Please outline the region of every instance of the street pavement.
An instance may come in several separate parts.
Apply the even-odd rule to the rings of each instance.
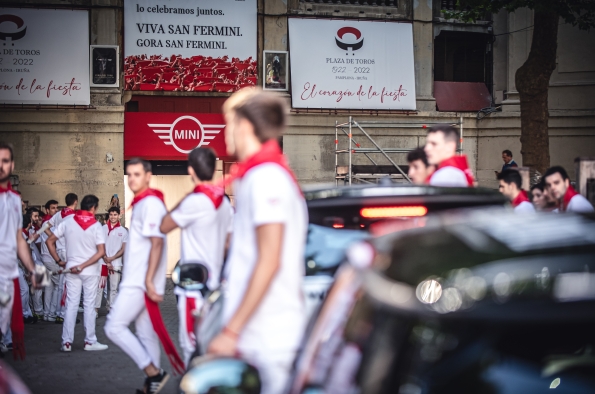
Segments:
[[[11,352],[6,353],[3,360],[13,368],[29,388],[33,394],[61,393],[92,394],[134,394],[136,389],[142,389],[144,374],[138,370],[134,362],[105,336],[104,329],[106,319],[105,298],[96,325],[98,342],[109,345],[109,349],[102,351],[87,352],[83,350],[84,342],[83,313],[77,314],[82,323],[76,325],[75,336],[72,353],[60,353],[62,325],[48,322],[39,322],[33,325],[25,325],[25,337],[26,357],[25,361],[15,361]],[[160,305],[163,320],[174,343],[178,346],[178,320],[175,295],[173,293],[173,284],[168,280],[164,301]],[[172,376],[162,392],[168,394],[178,393],[179,377]],[[171,376],[171,367],[162,350],[161,365]]]

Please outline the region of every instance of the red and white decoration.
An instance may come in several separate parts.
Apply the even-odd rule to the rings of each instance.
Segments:
[[[218,157],[227,157],[224,132],[225,122],[223,114],[172,113],[125,112],[124,155],[126,160],[135,157],[141,157],[148,160],[187,160],[188,153],[193,149],[199,147],[209,147],[215,150]]]
[[[409,23],[289,18],[289,28],[292,94],[292,107],[297,108],[384,110],[416,110],[416,102],[412,25]]]
[[[246,86],[256,85],[257,75],[256,63],[257,29],[257,9],[256,0],[229,1],[213,0],[124,0],[125,72],[125,89],[130,90],[196,91],[232,92]]]
[[[68,10],[16,8],[0,8],[0,104],[81,105],[90,105],[89,68],[89,16],[86,10]]]

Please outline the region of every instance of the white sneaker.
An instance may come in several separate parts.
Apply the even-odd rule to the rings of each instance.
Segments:
[[[49,322],[55,322],[57,318],[49,316],[44,316],[44,319],[42,320]]]
[[[60,350],[63,352],[71,352],[72,348],[71,347],[71,343],[67,343],[69,342],[63,344]]]
[[[98,342],[91,344],[87,342],[85,342],[85,345],[84,350],[87,351],[99,351],[108,349],[108,345],[102,344],[101,344]]]
[[[80,307],[79,305],[78,312],[79,313],[83,313],[84,311],[83,307]]]

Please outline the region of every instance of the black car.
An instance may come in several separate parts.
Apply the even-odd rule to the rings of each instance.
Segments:
[[[318,306],[332,283],[335,272],[344,258],[347,247],[353,243],[384,232],[414,227],[422,225],[427,215],[445,210],[468,207],[489,206],[503,206],[509,202],[498,191],[482,188],[444,188],[429,186],[393,184],[389,182],[381,185],[361,185],[346,187],[328,187],[318,186],[312,189],[305,189],[304,194],[308,208],[309,224],[305,255],[306,275],[304,283],[308,314],[312,313]]]
[[[289,393],[439,394],[443,393],[595,393],[595,217],[551,214],[520,216],[503,209],[484,209],[467,212],[451,212],[428,218],[423,227],[387,235],[359,245],[348,253],[349,262],[340,267],[334,284],[309,329],[296,365]]]

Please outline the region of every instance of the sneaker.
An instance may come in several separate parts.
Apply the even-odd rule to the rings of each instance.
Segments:
[[[169,375],[165,371],[161,369],[159,374],[155,376],[146,378],[145,382],[146,394],[156,394],[160,392],[163,388],[169,379]]]
[[[93,343],[93,344],[86,342],[85,343],[84,351],[100,351],[108,349],[108,345],[102,344],[98,342]]]
[[[62,345],[61,350],[63,352],[71,352],[72,348],[71,347],[71,343],[67,342]]]
[[[56,322],[57,320],[57,318],[49,316],[44,316],[44,319],[42,320],[49,322]]]
[[[57,324],[63,324],[64,320],[64,318],[60,317],[56,317],[54,321],[56,325]]]
[[[83,307],[80,307],[79,305],[78,312],[79,313],[83,313],[84,311]]]
[[[43,320],[43,317],[45,317],[41,314],[33,313],[33,316],[37,318],[39,320]]]
[[[34,316],[27,316],[29,317],[24,317],[24,323],[27,324],[34,324],[38,321],[36,317]]]

